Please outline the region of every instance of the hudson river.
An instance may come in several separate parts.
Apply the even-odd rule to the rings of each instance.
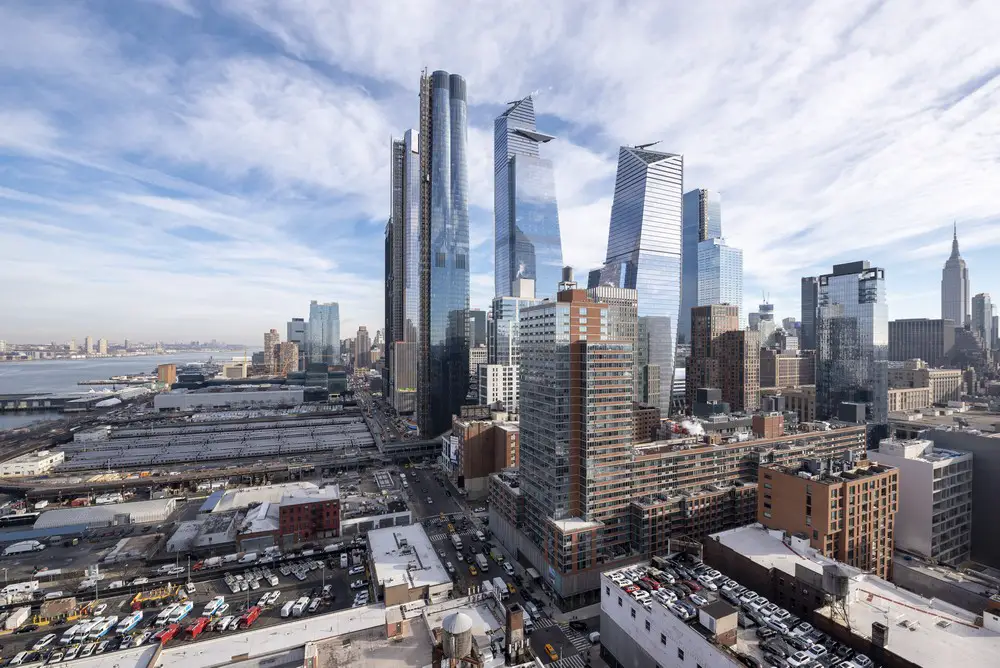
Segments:
[[[181,353],[169,355],[153,356],[96,358],[75,360],[44,360],[25,362],[0,362],[0,394],[35,394],[98,391],[113,386],[81,386],[76,383],[85,380],[107,379],[112,376],[137,374],[153,372],[158,364],[175,363],[179,365],[190,362],[206,361],[211,358],[228,361],[235,353]],[[0,430],[18,427],[45,419],[59,419],[62,413],[34,412],[13,414],[0,413]]]

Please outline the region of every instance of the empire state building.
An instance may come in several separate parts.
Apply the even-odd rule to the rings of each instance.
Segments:
[[[964,327],[970,320],[970,295],[968,271],[965,260],[960,257],[956,225],[953,233],[952,252],[944,266],[941,285],[942,318],[952,320],[957,327]]]

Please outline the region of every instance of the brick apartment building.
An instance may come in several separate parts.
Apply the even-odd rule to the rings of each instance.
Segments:
[[[341,518],[339,488],[334,485],[319,490],[296,492],[283,497],[278,508],[278,534],[283,544],[297,544],[317,538],[328,538],[340,536]]]

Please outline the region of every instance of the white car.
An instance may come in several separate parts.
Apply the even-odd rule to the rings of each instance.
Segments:
[[[144,585],[149,583],[149,578],[145,577],[138,577],[133,580],[131,584],[134,586]]]
[[[235,616],[230,615],[224,617],[220,620],[216,626],[216,630],[220,632],[227,630],[232,623],[237,619]]]
[[[43,649],[55,641],[57,637],[56,634],[51,633],[46,635],[37,641],[32,647],[32,651],[39,651]]]
[[[697,578],[697,582],[703,586],[711,591],[717,591],[718,587],[712,580],[705,575],[699,575]]]
[[[431,497],[427,497],[426,501],[428,505],[429,504],[433,504],[433,500]]]
[[[348,571],[348,575],[352,576],[364,573],[365,567],[361,565],[351,567]]]
[[[691,594],[689,598],[690,598],[691,602],[698,606],[702,606],[706,605],[710,602],[703,597],[697,594]]]

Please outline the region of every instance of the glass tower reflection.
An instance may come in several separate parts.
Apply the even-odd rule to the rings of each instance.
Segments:
[[[307,331],[309,352],[308,357],[309,362],[330,365],[341,365],[339,306],[338,302],[320,303],[314,300],[310,302],[309,321]]]
[[[690,325],[691,309],[695,306],[707,304],[699,300],[699,243],[708,240],[722,236],[721,199],[720,193],[706,189],[696,189],[683,194],[683,242],[682,265],[682,293],[678,332],[678,338],[683,341],[690,342]],[[742,307],[742,293],[739,300],[731,304]],[[712,303],[729,303],[731,302],[708,302]]]
[[[607,256],[601,279],[601,283],[637,290],[640,325],[644,330],[637,355],[656,382],[644,383],[658,391],[658,395],[639,397],[644,401],[654,400],[666,416],[670,411],[677,327],[681,296],[683,156],[639,148],[621,147],[619,157],[609,232]]]
[[[420,115],[420,227],[421,247],[419,359],[417,409],[419,426],[425,436],[436,436],[450,428],[451,418],[465,401],[469,383],[468,362],[469,338],[468,315],[470,294],[466,82],[461,76],[440,71],[421,78]]]
[[[512,282],[519,278],[534,279],[537,297],[551,297],[555,295],[563,263],[553,167],[551,161],[540,157],[539,145],[550,141],[554,137],[537,131],[533,100],[530,95],[510,105],[494,122],[495,296],[512,296]]]

